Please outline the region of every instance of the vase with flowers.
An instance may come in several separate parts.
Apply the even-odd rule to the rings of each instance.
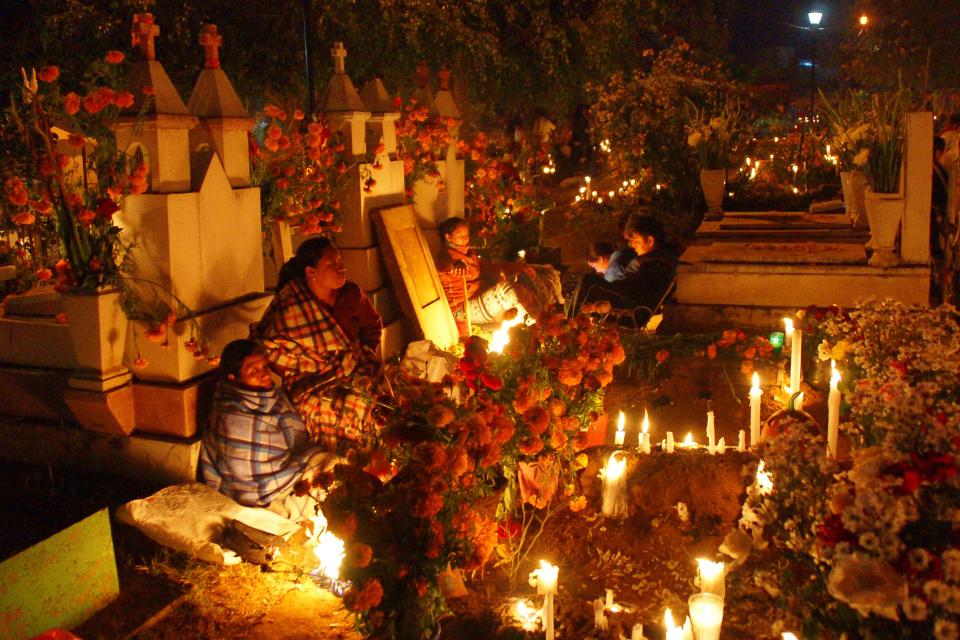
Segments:
[[[865,206],[865,195],[868,184],[867,178],[861,167],[854,162],[856,152],[868,131],[868,125],[859,121],[857,115],[863,110],[858,107],[867,100],[865,93],[850,91],[831,101],[821,90],[820,99],[830,132],[829,142],[832,155],[836,158],[842,189],[844,204],[852,225],[859,228],[868,228]]]
[[[113,221],[125,196],[146,192],[149,168],[142,157],[118,151],[113,126],[122,113],[128,115],[135,97],[121,87],[125,54],[112,50],[88,69],[76,91],[61,92],[59,68],[50,65],[23,75],[23,87],[20,96],[14,96],[4,123],[4,139],[13,143],[0,168],[5,197],[0,205],[0,217],[6,237],[17,239],[19,272],[26,275],[19,289],[34,285],[49,286],[61,294],[66,321],[70,328],[79,379],[84,387],[106,390],[122,385],[131,378],[124,364],[128,317],[150,321],[151,330],[168,324],[169,317],[193,316],[189,310],[158,286],[146,282],[154,300],[141,300],[133,293],[125,273],[129,265],[128,246],[121,240],[121,228]],[[190,342],[205,357],[202,344],[195,339]],[[145,363],[138,355],[129,364],[142,367]],[[190,322],[191,330],[198,337],[196,322]]]
[[[700,107],[688,100],[688,122],[685,128],[687,135],[687,143],[695,152],[700,168],[700,179],[707,207],[706,219],[721,219],[723,215],[722,203],[726,182],[726,166],[731,147],[736,140],[741,119],[739,104],[728,102],[720,109],[712,112]]]

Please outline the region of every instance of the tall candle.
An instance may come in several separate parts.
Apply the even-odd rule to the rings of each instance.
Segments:
[[[608,629],[608,622],[604,612],[604,602],[602,599],[598,598],[593,601],[595,616],[595,629],[604,631]]]
[[[796,398],[794,401],[794,409],[798,411],[802,411],[804,405],[805,397],[803,392],[796,393]]]
[[[625,418],[624,414],[621,410],[618,417],[617,430],[615,436],[615,446],[623,446],[624,442],[625,434],[624,428],[625,424]]]
[[[707,593],[700,593],[690,597],[688,602],[693,631],[697,640],[719,640],[723,615],[723,599],[715,594]]]
[[[641,623],[637,623],[632,627],[631,636],[631,640],[644,640],[643,630],[643,626]]]
[[[835,366],[835,362],[831,361],[832,373],[830,383],[830,389],[828,399],[828,436],[827,451],[829,456],[833,458],[837,458],[839,419],[841,396],[838,387],[841,377]]]
[[[530,585],[536,587],[538,595],[544,595],[544,604],[543,619],[547,640],[554,640],[555,636],[554,621],[554,596],[557,591],[558,567],[544,560],[540,560],[540,568],[530,573],[529,578]]]
[[[790,387],[795,393],[801,389],[800,385],[802,374],[801,369],[802,347],[802,331],[799,329],[794,329],[793,334],[791,356],[790,381]]]
[[[714,594],[722,598],[725,598],[725,565],[722,561],[714,562],[707,559],[698,558],[697,561],[701,592]]]
[[[605,517],[618,517],[627,515],[627,506],[625,486],[625,473],[626,459],[620,455],[620,452],[613,452],[600,472],[600,476],[602,480],[602,512]]]
[[[641,426],[641,431],[639,437],[639,446],[641,453],[650,454],[651,452],[650,437],[649,428],[650,424],[648,412],[645,408],[644,415]]]
[[[762,391],[760,388],[759,376],[757,372],[753,372],[752,387],[750,391],[750,446],[755,447],[759,444],[760,434],[760,415]]]
[[[737,450],[740,452],[744,452],[746,449],[746,434],[745,430],[741,429],[738,435],[738,443]]]
[[[672,431],[666,431],[666,453],[674,453],[674,439]]]
[[[715,430],[715,417],[713,411],[707,411],[707,422],[706,431],[708,443],[708,451],[712,454],[716,453]]]
[[[785,334],[785,341],[784,348],[790,347],[793,335],[794,330],[793,321],[791,318],[784,318],[783,320],[785,327],[784,336]]]

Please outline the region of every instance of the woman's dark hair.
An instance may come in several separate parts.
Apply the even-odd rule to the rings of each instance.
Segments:
[[[943,152],[946,148],[946,143],[945,139],[940,136],[934,136],[933,141],[933,145],[934,153]]]
[[[614,250],[612,243],[604,241],[595,241],[589,245],[585,254],[586,260],[589,262],[594,262],[601,258],[608,258],[613,254]]]
[[[228,376],[232,374],[236,377],[239,377],[243,362],[246,358],[260,349],[259,345],[254,341],[247,339],[240,339],[230,342],[223,350],[220,357],[219,373],[221,380],[228,380]]]
[[[645,237],[654,237],[655,242],[654,248],[664,248],[667,242],[666,235],[663,225],[656,219],[647,215],[637,214],[632,214],[628,220],[625,226],[624,232],[625,236],[638,235]]]
[[[468,224],[467,220],[461,217],[455,217],[451,217],[443,221],[438,228],[442,239],[445,239],[446,235],[453,233],[458,228],[462,226],[467,226]]]
[[[280,290],[293,279],[305,280],[305,267],[313,267],[328,250],[335,247],[333,243],[329,238],[321,236],[307,239],[297,249],[294,257],[289,260],[281,267],[278,276],[277,290]]]

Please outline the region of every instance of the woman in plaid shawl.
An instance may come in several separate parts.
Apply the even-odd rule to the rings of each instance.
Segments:
[[[380,370],[379,348],[382,322],[369,300],[356,284],[346,280],[344,266],[339,252],[328,238],[312,238],[302,243],[294,257],[281,269],[277,294],[251,336],[260,343],[273,369],[281,375],[286,392],[301,415],[312,438],[329,450],[342,453],[373,426],[372,410],[376,393],[375,382]]]

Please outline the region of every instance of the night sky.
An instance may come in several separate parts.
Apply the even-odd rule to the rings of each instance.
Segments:
[[[821,25],[824,37],[829,37],[829,31],[838,27],[837,20],[846,16],[853,7],[853,0],[737,0],[733,17],[731,51],[737,57],[747,57],[759,50],[768,47],[791,46],[805,51],[811,39],[808,30],[795,28],[809,26],[807,12],[820,10],[824,15]]]

